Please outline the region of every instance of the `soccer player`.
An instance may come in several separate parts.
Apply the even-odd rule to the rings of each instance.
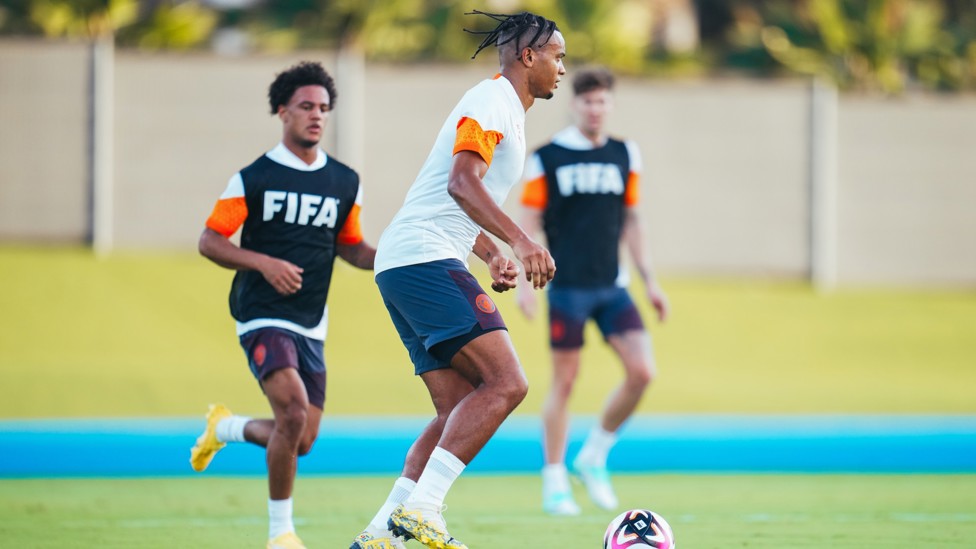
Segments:
[[[567,404],[579,370],[585,322],[594,318],[604,337],[621,360],[625,374],[622,384],[610,395],[599,418],[574,461],[573,468],[597,506],[610,510],[619,504],[607,474],[606,459],[622,424],[631,416],[655,373],[650,339],[627,289],[627,272],[620,268],[619,253],[621,245],[625,245],[645,285],[647,297],[663,322],[668,314],[668,300],[654,277],[642,240],[637,213],[641,159],[636,143],[612,138],[606,132],[605,121],[613,106],[613,75],[606,69],[596,68],[577,72],[573,80],[574,94],[571,109],[575,124],[555,134],[550,143],[538,149],[530,158],[523,176],[523,229],[533,236],[544,230],[548,245],[561,272],[548,289],[548,297],[553,380],[543,408],[545,466],[543,470],[543,509],[554,515],[577,515],[581,510],[572,497],[565,460],[569,419]],[[536,297],[530,292],[518,292],[519,308],[531,319],[536,311]]]
[[[234,415],[221,404],[209,406],[206,429],[191,451],[190,463],[195,471],[203,471],[227,442],[249,442],[266,448],[269,489],[269,549],[300,549],[305,547],[295,533],[292,515],[292,493],[297,467],[297,457],[308,453],[317,437],[325,398],[326,376],[323,349],[327,326],[327,298],[336,255],[358,268],[372,269],[376,250],[362,239],[359,218],[363,192],[356,172],[325,153],[319,146],[328,117],[337,102],[334,81],[319,63],[302,62],[277,75],[268,92],[271,111],[282,121],[283,135],[280,144],[231,177],[206,224],[199,241],[200,253],[219,265],[237,271],[230,292],[230,308],[250,369],[270,403],[274,419],[253,419]],[[228,240],[241,227],[240,247]]]
[[[565,41],[553,21],[525,12],[515,15],[485,14],[498,22],[474,54],[493,44],[498,48],[501,72],[469,89],[445,121],[427,159],[406,197],[404,204],[380,238],[376,260],[376,282],[396,328],[419,375],[429,391],[436,414],[408,451],[403,469],[388,498],[367,527],[352,544],[352,549],[403,548],[403,539],[416,539],[431,548],[465,548],[464,544],[449,535],[441,512],[444,498],[453,483],[527,393],[527,381],[496,305],[467,269],[466,260],[471,252],[487,264],[493,290],[500,293],[516,286],[520,269],[486,233],[508,244],[534,288],[542,288],[554,277],[556,266],[546,248],[531,239],[499,206],[519,180],[526,154],[524,116],[537,98],[551,98],[564,71]]]

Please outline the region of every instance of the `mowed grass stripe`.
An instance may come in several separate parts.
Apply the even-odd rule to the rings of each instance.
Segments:
[[[976,476],[882,475],[619,475],[615,479],[623,507],[649,507],[663,514],[674,526],[679,546],[700,549],[742,547],[771,549],[828,547],[861,548],[971,547],[976,535]],[[165,479],[14,480],[0,482],[0,525],[5,547],[129,547],[152,548],[197,547],[225,548],[262,547],[266,537],[265,482],[257,478],[200,477]],[[534,476],[466,476],[461,477],[448,497],[446,515],[452,532],[472,547],[499,549],[521,547],[564,549],[592,549],[600,547],[603,529],[615,513],[598,510],[587,501],[581,489],[575,490],[585,513],[581,517],[566,519],[545,516],[539,509],[539,479]],[[310,547],[345,547],[371,517],[392,484],[393,477],[302,477],[297,481],[295,510],[300,533]]]

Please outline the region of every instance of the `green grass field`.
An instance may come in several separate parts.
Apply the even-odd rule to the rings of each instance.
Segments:
[[[639,410],[644,413],[976,413],[976,292],[868,290],[819,295],[804,284],[791,282],[664,279],[673,307],[673,318],[665,325],[652,324],[660,376]],[[219,400],[242,412],[261,415],[268,407],[248,371],[227,310],[226,299],[231,273],[194,254],[118,254],[102,261],[79,249],[34,249],[0,246],[0,282],[6,290],[0,297],[0,364],[5,382],[0,386],[0,418],[193,416],[201,414],[207,402]],[[381,303],[371,275],[338,263],[330,299],[330,330],[326,353],[330,375],[326,414],[430,414],[430,406]],[[530,394],[516,413],[537,414],[548,384],[549,368],[544,321],[527,322],[517,310],[512,292],[497,297],[530,381]],[[577,413],[595,413],[619,378],[619,368],[591,326],[579,387],[571,406]],[[364,408],[361,397],[368,390],[370,405]]]
[[[973,292],[869,290],[820,295],[798,282],[664,279],[674,310],[667,325],[652,325],[660,376],[640,413],[798,414],[803,413],[976,413],[976,296]],[[0,247],[0,346],[0,418],[200,416],[208,402],[223,401],[242,413],[263,414],[268,408],[247,369],[227,311],[226,296],[231,274],[192,254],[118,254],[100,261],[84,250]],[[616,477],[623,506],[654,508],[671,521],[682,549],[738,547],[769,548],[973,547],[976,542],[976,475],[637,475]],[[265,481],[261,479],[204,476],[168,479],[0,479],[0,547],[86,548],[263,547],[266,534]],[[383,308],[370,275],[339,264],[332,289],[330,333],[326,350],[330,384],[326,415],[430,414],[430,406]],[[547,517],[539,511],[539,480],[534,476],[464,476],[450,493],[448,517],[453,532],[474,548],[597,548],[611,514],[583,502],[584,516],[570,520]],[[298,529],[310,547],[346,547],[388,492],[391,478],[302,477],[295,488]],[[530,394],[516,413],[537,415],[549,378],[544,322],[523,320],[510,293],[497,297],[531,383]],[[620,375],[612,357],[591,329],[579,387],[571,406],[575,413],[594,414]]]
[[[633,508],[651,506],[670,521],[681,549],[753,548],[758,549],[821,548],[971,548],[976,540],[976,476],[719,476],[653,476],[618,476],[617,484],[623,504]],[[257,478],[203,477],[172,479],[24,480],[0,481],[0,538],[4,547],[61,549],[66,547],[166,549],[190,547],[222,548],[263,547],[267,533],[264,482]],[[534,477],[463,476],[449,495],[446,517],[453,534],[475,549],[596,549],[601,547],[603,530],[614,514],[598,510],[582,500],[584,515],[569,519],[547,517],[538,508],[539,481]],[[309,547],[346,548],[386,495],[392,478],[301,478],[296,489],[296,517],[298,530]]]

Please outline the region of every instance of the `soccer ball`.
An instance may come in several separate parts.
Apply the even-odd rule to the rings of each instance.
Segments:
[[[674,535],[670,526],[663,517],[652,511],[643,509],[632,509],[624,512],[612,520],[606,530],[604,538],[604,549],[652,548],[659,549],[675,549]]]

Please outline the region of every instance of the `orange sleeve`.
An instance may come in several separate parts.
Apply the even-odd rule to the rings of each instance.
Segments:
[[[624,202],[626,206],[634,206],[638,204],[639,200],[639,187],[640,177],[638,173],[632,171],[629,174],[626,185],[624,197]]]
[[[522,205],[540,209],[544,209],[547,204],[547,187],[545,174],[538,177],[527,182],[524,186],[521,201]]]
[[[234,234],[241,226],[247,218],[248,212],[245,197],[234,197],[218,200],[211,214],[206,223],[206,227],[215,231],[228,238]]]
[[[480,155],[490,167],[495,146],[503,139],[503,135],[499,132],[491,130],[485,132],[476,120],[468,117],[462,117],[458,123],[455,144],[452,154],[457,154],[459,151],[466,150],[474,152]]]
[[[363,241],[363,237],[361,227],[360,216],[361,206],[358,204],[354,204],[341,229],[338,236],[338,243],[345,245],[356,245]]]

